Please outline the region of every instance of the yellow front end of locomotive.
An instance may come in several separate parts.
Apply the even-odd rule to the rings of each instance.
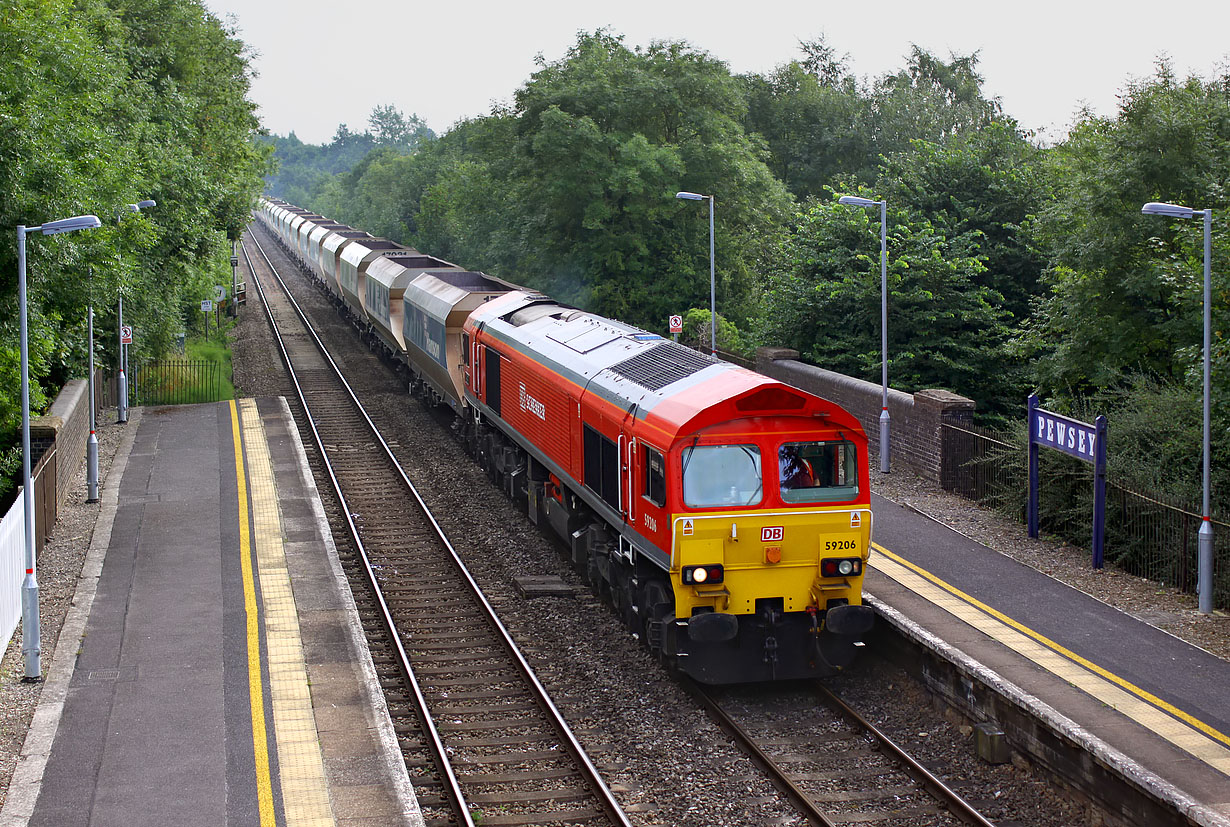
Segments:
[[[871,509],[864,506],[812,510],[770,511],[676,516],[673,521],[674,532],[671,566],[677,618],[687,618],[699,612],[710,611],[734,614],[755,614],[759,610],[758,601],[781,601],[779,611],[792,612],[826,608],[836,601],[855,605],[861,603],[863,573],[870,549]]]

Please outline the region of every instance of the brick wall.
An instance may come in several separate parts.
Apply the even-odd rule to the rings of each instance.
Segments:
[[[888,395],[892,465],[903,464],[922,476],[947,486],[948,481],[943,479],[944,433],[942,422],[969,423],[975,408],[975,401],[944,390],[924,390],[912,395],[890,388]],[[882,407],[882,386],[800,362],[797,351],[780,348],[761,348],[757,351],[756,370],[765,375],[837,403],[857,417],[865,430],[873,454],[879,456],[879,419]],[[878,460],[873,460],[872,468],[878,468]]]
[[[71,491],[76,471],[85,459],[87,441],[89,433],[88,387],[85,379],[67,381],[46,415],[32,418],[30,424],[31,454],[35,461],[51,448],[55,449],[55,489],[54,503],[49,509],[52,523],[58,510],[58,503],[64,501]],[[46,532],[40,531],[42,537]]]

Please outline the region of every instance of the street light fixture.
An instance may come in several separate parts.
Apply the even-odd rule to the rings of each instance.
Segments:
[[[1142,214],[1188,219],[1202,216],[1204,231],[1203,335],[1203,486],[1202,520],[1198,535],[1198,608],[1201,613],[1212,613],[1213,604],[1213,534],[1210,505],[1211,471],[1210,452],[1210,387],[1211,367],[1210,363],[1211,295],[1211,209],[1197,210],[1185,206],[1159,202],[1149,202],[1142,207]]]
[[[25,575],[22,592],[23,624],[22,643],[26,678],[41,678],[39,609],[34,542],[34,517],[30,454],[29,363],[27,316],[26,266],[26,235],[36,232],[48,235],[100,227],[102,222],[94,215],[83,215],[46,223],[35,227],[17,226],[19,281],[19,307],[22,427],[23,484]]]
[[[839,198],[838,203],[846,206],[869,207],[878,206],[880,210],[881,252],[881,282],[882,300],[881,304],[882,352],[882,411],[880,417],[880,469],[882,473],[890,473],[890,416],[888,406],[888,370],[887,301],[888,293],[886,271],[887,256],[886,249],[886,200],[878,201],[862,197],[846,195]]]
[[[119,343],[118,348],[119,368],[117,380],[118,401],[117,408],[117,423],[122,424],[127,423],[128,405],[128,386],[126,373],[127,361],[127,348],[123,341],[123,327],[122,283],[118,299],[118,333]],[[156,206],[156,201],[152,199],[147,199],[134,204],[128,204],[116,211],[116,223],[119,224],[126,213],[137,213],[146,208]]]
[[[716,355],[716,330],[717,326],[716,317],[715,275],[714,218],[714,196],[688,192],[678,192],[675,197],[679,199],[698,201],[708,199],[709,203],[710,255],[711,297],[711,354]]]

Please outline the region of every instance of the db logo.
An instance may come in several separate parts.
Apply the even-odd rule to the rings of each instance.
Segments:
[[[761,541],[766,543],[771,542],[781,542],[784,538],[784,528],[780,526],[762,527]]]

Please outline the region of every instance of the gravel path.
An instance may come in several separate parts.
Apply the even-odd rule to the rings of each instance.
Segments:
[[[597,758],[637,824],[721,825],[798,823],[790,809],[599,602],[591,598],[554,548],[507,500],[493,500],[485,476],[404,391],[388,370],[361,383],[382,394],[378,406],[402,423],[391,437],[413,478],[446,481],[424,496],[446,519],[446,527],[493,601],[507,611],[507,623]],[[1218,655],[1230,659],[1230,616],[1197,614],[1194,597],[1112,570],[1092,571],[1084,554],[1060,543],[1028,540],[1023,527],[904,472],[872,476],[876,492],[927,514],[973,538]],[[968,728],[936,711],[910,679],[869,657],[834,683],[888,730],[903,736],[935,766],[956,766],[971,797],[994,803],[1002,824],[1058,825],[1085,822],[1089,815],[1055,795],[1024,766],[991,767],[972,758]],[[44,663],[48,665],[90,541],[99,506],[84,503],[84,468],[70,502],[61,506],[59,522],[39,561]],[[0,663],[0,801],[1,805],[42,685],[23,682],[19,629]],[[287,384],[253,291],[234,334],[234,382],[241,393],[262,397],[286,392]],[[579,587],[576,598],[520,599],[512,585],[514,576],[556,574]],[[117,483],[105,478],[124,427],[113,424],[112,410],[100,425],[100,465],[105,485]],[[335,315],[328,333],[339,338],[352,334]],[[322,299],[300,299],[331,313]]]

